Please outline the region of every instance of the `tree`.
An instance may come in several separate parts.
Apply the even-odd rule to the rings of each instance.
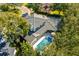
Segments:
[[[79,5],[79,4],[72,4],[68,4],[69,7],[68,8],[65,12],[65,17],[62,19],[63,25],[61,28],[61,31],[56,33],[55,40],[54,39],[54,44],[53,44],[47,48],[50,48],[48,49],[44,52],[44,55],[50,55],[63,56],[61,55],[66,56],[75,56],[73,55],[79,56],[79,44],[78,46],[79,42],[79,29],[78,31],[79,27],[79,23],[78,25],[79,21],[79,17],[77,13],[79,13],[78,8],[79,10],[78,6],[79,7],[78,5]]]
[[[62,3],[56,3],[51,5],[54,10],[59,10],[66,11],[64,10],[68,9],[68,5],[66,3],[62,4],[64,3],[60,4]]]
[[[5,4],[1,4],[0,6],[0,10],[4,12],[8,12],[6,11],[11,12],[18,14],[18,15],[22,12],[17,8],[19,4],[15,5],[17,4],[8,3],[10,4],[7,3]]]
[[[36,3],[30,3],[25,5],[27,6],[26,7],[33,9],[34,12],[38,12],[39,6],[39,2],[38,4]]]
[[[23,56],[32,56],[36,55],[36,53],[33,49],[29,44],[30,43],[28,43],[24,41],[23,40],[23,44],[22,42],[19,50],[18,48],[17,51],[16,55]]]
[[[9,12],[0,12],[0,31],[5,39],[7,39],[8,42],[10,42],[10,45],[13,44],[11,45],[16,47],[20,45],[20,41],[21,42],[25,39],[22,39],[28,34],[29,28],[30,26],[28,21],[27,20],[23,18],[18,16],[17,14]],[[23,38],[21,38],[22,36]]]

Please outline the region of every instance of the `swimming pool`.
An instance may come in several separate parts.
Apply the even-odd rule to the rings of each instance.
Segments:
[[[51,35],[48,35],[44,36],[40,39],[39,40],[37,43],[39,44],[36,44],[35,49],[39,51],[43,50],[43,49],[53,41],[53,37]]]

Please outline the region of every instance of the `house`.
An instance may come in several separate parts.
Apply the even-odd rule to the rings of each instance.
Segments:
[[[61,22],[61,18],[51,17],[47,17],[47,16],[34,13],[33,15],[28,17],[28,21],[30,22],[31,26],[30,32],[33,32],[31,34],[26,36],[25,38],[32,46],[45,34],[43,33],[50,32],[50,33],[58,31],[58,26],[60,26],[59,23]]]
[[[27,9],[27,7],[21,7],[23,11],[24,11],[25,13],[28,13],[29,16],[28,16],[28,19],[27,19],[27,16],[23,14],[21,14],[24,15],[24,18],[26,18],[26,19],[29,21],[30,24],[31,24],[31,27],[27,36],[24,39],[26,39],[28,43],[35,49],[38,44],[40,46],[39,44],[40,44],[40,42],[45,38],[47,39],[45,36],[47,34],[47,36],[49,36],[49,38],[51,38],[51,36],[49,36],[51,34],[51,35],[56,35],[53,33],[52,32],[55,32],[59,30],[60,22],[61,22],[61,18],[60,17],[48,17],[49,16],[41,15],[41,14],[33,13],[32,15],[31,12],[29,11],[29,9]],[[49,43],[46,43],[44,45]],[[31,15],[30,15],[31,14]],[[49,33],[49,34],[48,34]],[[44,36],[44,37],[43,36]],[[54,38],[53,38],[54,39]],[[49,39],[48,39],[49,40]]]

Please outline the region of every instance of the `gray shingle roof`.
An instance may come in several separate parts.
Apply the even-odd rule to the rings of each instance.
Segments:
[[[57,31],[58,30],[57,27],[58,23],[62,20],[59,18],[51,17],[47,17],[47,20],[45,17],[39,16],[37,15],[38,16],[34,15],[36,16],[32,16],[28,17],[29,22],[31,23],[34,28],[35,28],[36,32],[37,33],[41,34],[47,31],[48,30]]]

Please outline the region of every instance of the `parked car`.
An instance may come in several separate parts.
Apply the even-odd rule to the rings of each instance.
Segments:
[[[0,49],[4,47],[5,47],[6,43],[4,42],[0,44]]]
[[[4,43],[5,41],[6,40],[0,37],[0,44]]]
[[[5,38],[4,40],[1,36],[0,38],[0,49],[6,45]]]
[[[28,18],[28,13],[26,13],[21,16],[24,17]]]

